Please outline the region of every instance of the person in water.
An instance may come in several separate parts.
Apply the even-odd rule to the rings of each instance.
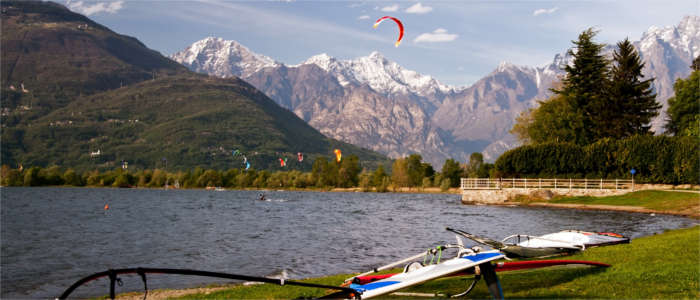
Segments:
[[[262,193],[261,192],[259,200],[262,201],[266,200],[265,199],[265,195],[266,194]]]

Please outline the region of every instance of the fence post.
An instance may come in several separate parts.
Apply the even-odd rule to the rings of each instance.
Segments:
[[[615,179],[615,190],[618,190],[618,179]]]
[[[524,188],[527,189],[527,178],[524,178]]]
[[[557,180],[555,177],[554,182],[554,188],[556,191],[557,187]]]
[[[543,179],[539,178],[539,189],[542,189],[542,184],[541,180]]]
[[[572,180],[570,177],[569,191],[571,191],[572,187]]]
[[[515,188],[515,179],[513,176],[512,180],[512,184],[511,188]]]
[[[603,180],[601,177],[600,184],[600,188],[602,191],[603,187]]]
[[[584,181],[584,190],[587,191],[587,178],[585,178]]]

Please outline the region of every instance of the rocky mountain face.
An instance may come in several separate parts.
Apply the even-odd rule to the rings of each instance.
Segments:
[[[222,77],[239,76],[328,136],[378,151],[394,158],[414,153],[421,153],[425,160],[439,168],[447,157],[466,162],[471,152],[482,152],[487,160],[495,160],[503,151],[517,146],[517,140],[507,132],[512,128],[515,119],[522,111],[535,106],[550,95],[549,88],[566,74],[561,69],[572,60],[566,51],[555,55],[552,62],[541,67],[518,66],[503,62],[492,72],[469,87],[455,87],[442,84],[434,78],[406,69],[375,52],[353,60],[338,60],[326,54],[316,55],[298,65],[285,65],[253,52],[233,41],[207,38],[170,57],[195,71]],[[700,53],[700,17],[690,16],[684,18],[679,25],[662,28],[651,27],[635,44],[646,65],[645,76],[656,78],[655,85],[658,100],[667,108],[667,98],[673,95],[673,82],[678,78],[689,76],[691,60]],[[665,116],[663,112],[653,123],[655,131],[661,130]],[[605,50],[610,56],[614,45],[610,45]]]

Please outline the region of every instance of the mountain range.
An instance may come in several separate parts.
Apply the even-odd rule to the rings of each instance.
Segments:
[[[425,160],[439,168],[447,157],[466,162],[471,152],[482,152],[486,160],[492,161],[506,150],[517,146],[517,141],[509,132],[520,113],[537,105],[549,96],[551,86],[566,74],[562,68],[572,60],[566,50],[554,56],[552,62],[542,66],[520,66],[503,62],[491,72],[470,86],[452,86],[440,83],[438,79],[406,69],[375,51],[366,56],[350,60],[339,60],[327,54],[316,55],[296,65],[286,65],[264,55],[256,53],[237,42],[209,36],[170,56],[174,60],[194,71],[224,78],[235,76],[247,81],[282,106],[288,109],[325,135],[383,153],[393,158],[419,152]],[[673,84],[676,79],[689,76],[692,59],[700,54],[700,16],[686,16],[675,26],[651,27],[634,44],[645,64],[644,73],[646,78],[653,77],[658,101],[667,109],[667,99],[673,95]],[[665,115],[664,111],[652,122],[653,130],[661,133]],[[607,45],[603,51],[608,55],[612,54],[615,46]]]
[[[317,156],[332,157],[334,149],[342,149],[344,155],[357,155],[363,167],[372,168],[390,161],[379,153],[326,137],[287,109],[283,108],[248,83],[236,77],[220,78],[195,73],[155,51],[147,48],[137,39],[119,34],[57,3],[38,1],[2,1],[1,71],[2,163],[13,166],[44,166],[57,165],[82,171],[89,170],[119,168],[125,160],[131,169],[147,169],[167,167],[171,170],[190,170],[196,167],[219,169],[242,168],[243,156],[231,155],[235,149],[244,154],[253,169],[282,170],[278,159],[291,158],[288,168],[308,171]],[[302,162],[297,161],[297,152],[305,154]]]

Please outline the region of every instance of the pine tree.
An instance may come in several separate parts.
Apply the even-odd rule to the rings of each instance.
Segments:
[[[582,119],[579,123],[583,125],[575,129],[575,143],[581,145],[589,144],[602,135],[596,125],[602,117],[599,113],[602,108],[606,106],[607,97],[604,88],[607,84],[608,68],[608,62],[601,53],[604,45],[595,43],[593,39],[597,32],[590,28],[579,34],[578,40],[574,41],[576,52],[572,48],[568,53],[574,58],[573,65],[568,65],[564,68],[567,74],[563,81],[562,89],[552,89],[553,93],[563,95],[575,112]]]
[[[638,134],[647,134],[651,133],[649,124],[653,118],[657,116],[661,106],[656,100],[656,96],[652,88],[653,78],[642,81],[643,76],[642,72],[644,64],[630,40],[626,39],[617,44],[618,49],[613,54],[614,63],[613,63],[608,91],[609,101],[599,110],[597,126],[604,137],[621,138]]]

